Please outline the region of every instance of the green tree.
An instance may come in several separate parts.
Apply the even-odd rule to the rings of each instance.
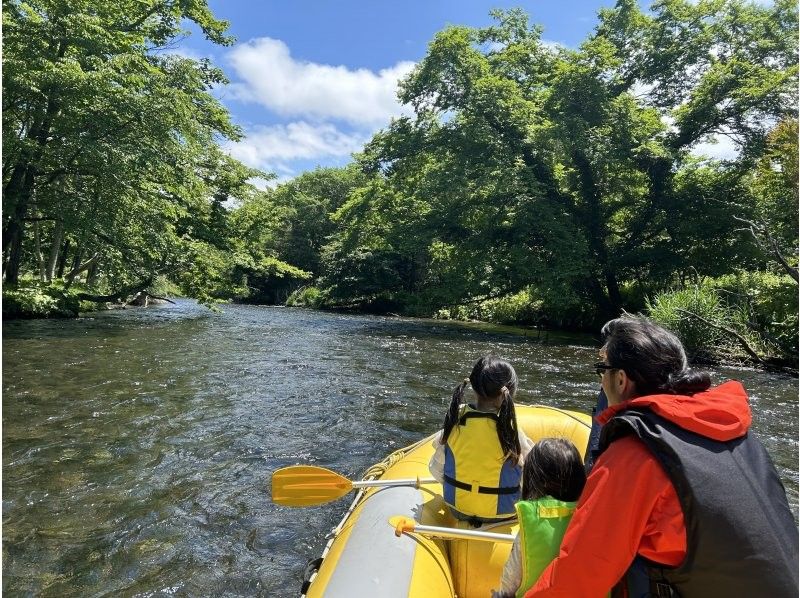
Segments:
[[[321,275],[321,249],[336,229],[331,217],[348,199],[352,191],[365,181],[365,177],[355,164],[342,168],[319,168],[302,174],[288,182],[278,186],[272,194],[271,200],[281,215],[279,233],[275,248],[283,260],[316,276]]]
[[[483,29],[451,27],[436,35],[425,58],[404,83],[399,99],[414,106],[415,118],[401,118],[372,140],[361,159],[367,169],[384,179],[339,215],[345,231],[340,253],[377,258],[395,277],[385,277],[387,291],[403,287],[430,292],[439,303],[510,293],[532,286],[552,293],[554,299],[590,306],[587,318],[617,314],[625,304],[624,286],[641,281],[654,286],[670,284],[675,272],[718,275],[752,261],[752,253],[733,216],[743,216],[728,199],[745,196],[740,178],[764,148],[765,125],[791,113],[796,103],[791,92],[797,69],[793,53],[796,10],[783,0],[768,8],[737,2],[658,2],[644,15],[633,0],[620,0],[614,9],[601,11],[599,27],[577,51],[546,46],[521,11],[496,12],[497,25]],[[735,163],[698,163],[688,154],[695,145],[717,134],[732,136],[743,150]],[[367,267],[361,280],[383,280]],[[414,269],[398,267],[413,260]]]
[[[800,198],[798,191],[798,122],[795,117],[780,122],[766,137],[766,150],[748,177],[749,186],[755,200],[755,209],[752,218],[738,218],[747,227],[760,252],[782,272],[798,283],[798,205]]]
[[[23,268],[49,279],[63,272],[69,282],[87,269],[89,282],[97,281],[102,273],[109,291],[139,280],[143,285],[157,274],[181,272],[185,288],[203,296],[205,283],[185,276],[201,254],[226,251],[225,199],[248,192],[248,179],[258,173],[241,165],[219,151],[218,141],[241,137],[225,109],[209,92],[212,86],[225,82],[222,72],[204,60],[196,61],[171,55],[166,50],[188,20],[194,22],[212,42],[227,44],[231,41],[224,33],[228,23],[214,19],[204,0],[155,2],[71,0],[32,0],[4,2],[3,154],[3,271],[6,284],[15,285]]]

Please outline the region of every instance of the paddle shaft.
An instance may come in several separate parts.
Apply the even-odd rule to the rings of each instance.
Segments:
[[[462,539],[502,543],[513,543],[515,536],[510,534],[504,534],[474,530],[466,530],[446,527],[422,525],[411,519],[400,517],[395,521],[392,517],[389,522],[395,526],[395,535],[398,537],[404,533],[414,533],[440,539]]]
[[[432,478],[416,478],[412,479],[382,480],[374,480],[356,481],[352,482],[352,489],[358,489],[376,487],[393,487],[410,486],[418,488],[421,484],[431,484],[436,483],[436,480]]]

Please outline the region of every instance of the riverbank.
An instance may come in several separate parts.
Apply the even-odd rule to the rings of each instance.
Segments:
[[[36,280],[23,280],[17,286],[3,287],[2,294],[2,321],[36,319],[51,319],[78,318],[81,314],[134,307],[146,307],[152,304],[171,302],[171,299],[158,295],[154,292],[141,291],[110,300],[104,300],[104,297],[90,294],[81,284],[68,285],[61,281],[47,283]],[[86,297],[92,297],[91,301]]]

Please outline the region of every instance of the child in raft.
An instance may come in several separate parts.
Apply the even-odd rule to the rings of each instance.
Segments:
[[[586,480],[584,464],[575,445],[568,440],[561,438],[545,438],[536,443],[526,458],[523,473],[522,499],[516,506],[519,522],[519,531],[503,571],[500,590],[492,592],[492,598],[512,598],[522,595],[534,585],[545,568],[558,554],[561,542]]]
[[[443,485],[443,498],[457,519],[469,521],[476,527],[487,522],[501,521],[515,516],[515,503],[519,498],[523,462],[533,443],[518,429],[513,399],[518,384],[516,372],[509,362],[493,355],[485,355],[476,362],[469,377],[456,387],[441,431],[434,440],[435,452],[429,464],[432,476]],[[475,404],[464,404],[466,388],[471,385],[476,397]]]

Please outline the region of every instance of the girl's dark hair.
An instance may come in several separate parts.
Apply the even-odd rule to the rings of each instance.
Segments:
[[[499,442],[508,460],[517,462],[521,453],[516,416],[513,400],[517,387],[518,380],[515,370],[507,360],[491,355],[485,355],[476,362],[468,379],[466,379],[454,390],[449,408],[444,421],[441,444],[445,444],[453,428],[458,424],[459,412],[467,386],[471,384],[476,394],[485,399],[492,399],[501,395],[505,398],[499,407],[497,429]]]
[[[627,315],[605,323],[601,331],[607,363],[614,368],[622,369],[635,382],[637,395],[641,396],[661,393],[689,395],[709,389],[711,382],[708,372],[691,370],[688,366],[688,361],[682,344],[675,335],[644,317]]]
[[[565,438],[545,438],[538,441],[531,450],[526,458],[523,471],[522,498],[526,500],[532,500],[548,496],[561,500],[570,502],[578,500],[586,482],[586,475],[584,465],[580,455],[574,444]]]

